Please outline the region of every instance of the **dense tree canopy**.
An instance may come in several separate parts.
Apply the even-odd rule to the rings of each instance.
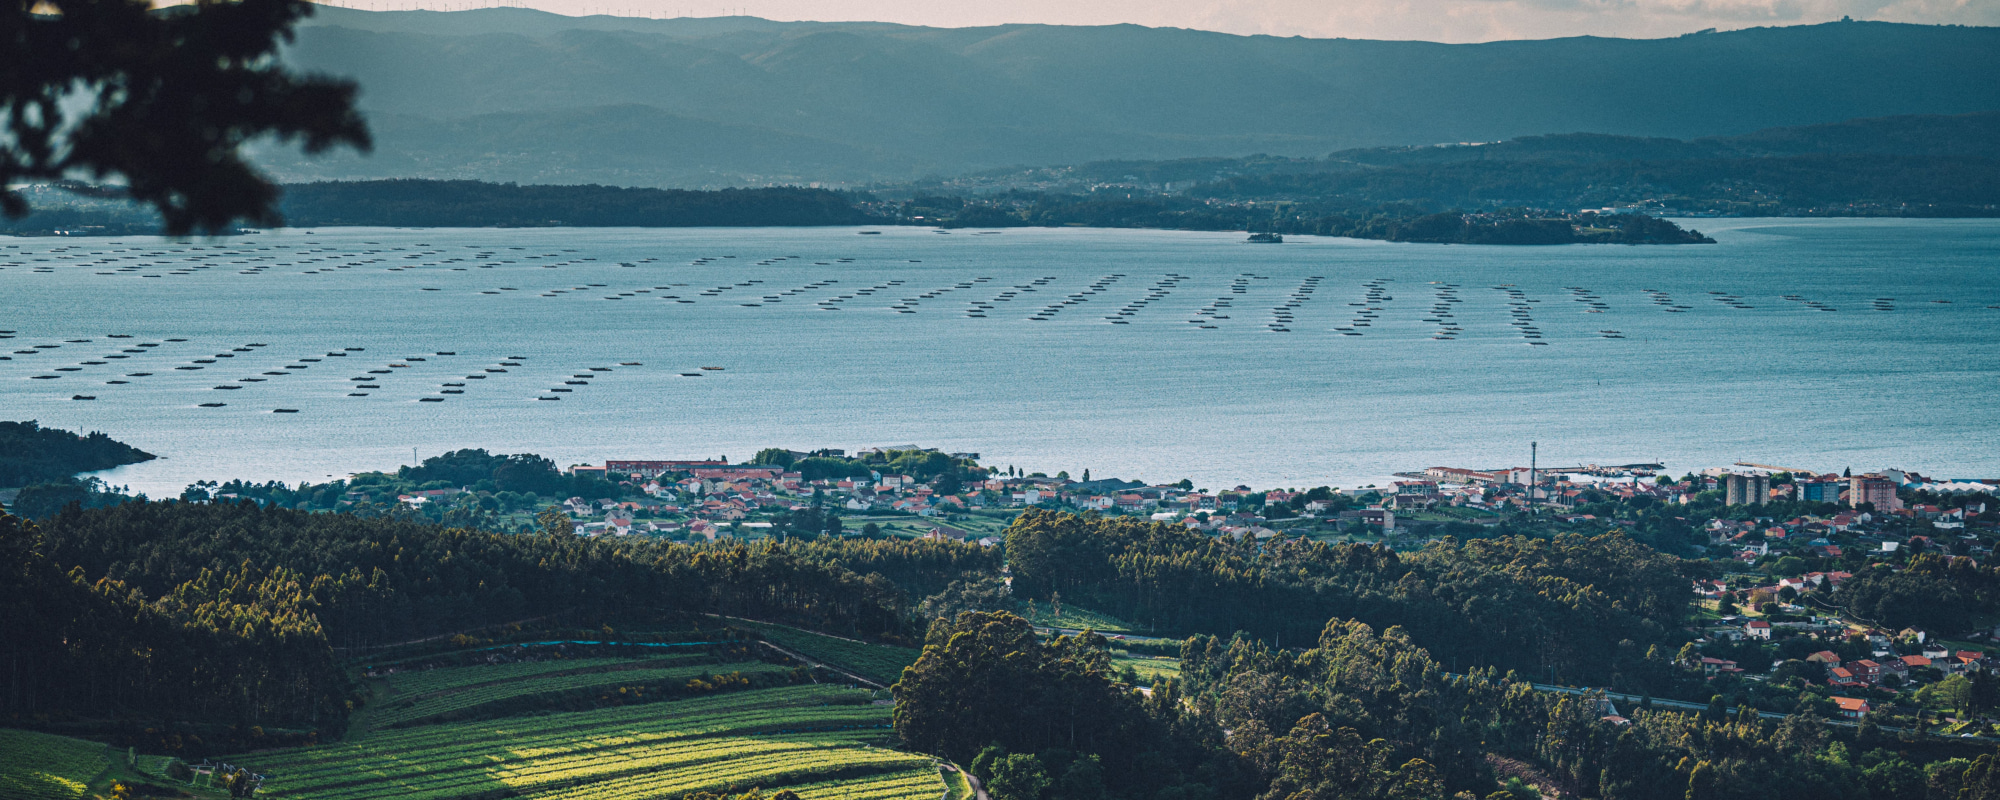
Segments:
[[[1408,556],[1367,544],[1328,545],[1304,541],[1263,543],[1215,538],[1172,525],[1029,510],[1009,529],[1008,546],[1016,594],[1042,600],[1057,592],[1073,602],[1166,632],[1226,634],[1240,630],[1281,642],[1309,642],[1329,618],[1355,618],[1375,625],[1404,627],[1415,640],[1458,669],[1491,666],[1582,680],[1611,681],[1620,673],[1623,653],[1657,644],[1676,651],[1680,643],[1679,626],[1688,611],[1690,565],[1620,536],[1486,539],[1461,543],[1447,539]],[[1622,641],[1634,642],[1634,649],[1608,646]]]
[[[1111,682],[1110,658],[1103,637],[1093,634],[1040,639],[1026,620],[1008,613],[971,612],[932,622],[921,657],[892,688],[898,700],[893,722],[904,745],[972,765],[1003,800],[1097,800],[1107,796],[1139,798],[1241,797],[1251,787],[1234,754],[1216,746],[1220,733],[1184,716],[1175,689],[1169,684],[1154,685],[1150,698]]]
[[[1469,790],[1480,797],[1499,788],[1489,755],[1536,765],[1550,786],[1568,794],[1617,800],[1808,798],[1939,800],[1981,797],[1993,778],[1991,745],[1887,740],[1869,728],[1834,728],[1808,712],[1779,721],[1760,719],[1752,710],[1728,714],[1721,699],[1706,713],[1657,711],[1619,703],[1625,721],[1609,720],[1601,696],[1541,692],[1514,676],[1483,670],[1452,676],[1398,628],[1376,631],[1358,622],[1333,620],[1312,649],[1286,651],[1246,638],[1193,637],[1184,647],[1183,674],[1191,705],[1229,732],[1228,746],[1253,763],[1269,786],[1262,798],[1435,798]]]

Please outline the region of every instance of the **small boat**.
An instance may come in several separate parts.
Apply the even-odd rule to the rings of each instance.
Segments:
[[[859,231],[857,235],[880,235],[882,231]]]
[[[704,366],[699,369],[706,371],[721,371],[725,369],[724,367],[716,366]]]
[[[437,351],[434,355],[445,356],[451,356],[457,354],[453,351]]]
[[[680,373],[680,376],[687,377],[703,377],[703,373],[698,372],[694,373]]]
[[[218,402],[213,402],[209,403],[205,403],[199,404],[199,407],[208,408],[224,407],[227,404]]]
[[[643,364],[640,362],[620,362],[620,366],[640,366]]]
[[[535,399],[539,400],[558,401],[563,398],[551,396],[539,396]]]
[[[82,395],[73,395],[72,400],[94,400],[97,398],[94,396],[86,395]]]
[[[418,400],[421,402],[443,402],[444,398],[438,397],[425,397]]]
[[[1280,234],[1268,232],[1250,234],[1246,241],[1250,243],[1282,243],[1283,239]]]
[[[298,413],[297,409],[278,408],[273,410],[272,414],[273,413]]]

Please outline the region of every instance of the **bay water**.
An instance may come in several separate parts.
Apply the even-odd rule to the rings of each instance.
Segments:
[[[322,481],[464,447],[545,454],[563,465],[618,459],[747,458],[758,449],[919,445],[980,454],[985,464],[1157,481],[1191,478],[1204,489],[1365,485],[1431,466],[1524,466],[1534,440],[1543,466],[1663,462],[1674,473],[1741,461],[1825,470],[1898,467],[1946,477],[2000,476],[2000,220],[1684,219],[1719,241],[1705,246],[1473,247],[1289,236],[1283,244],[1245,244],[1243,234],[1069,229],[935,232],[927,229],[292,229],[214,240],[49,237],[0,240],[1,418],[107,433],[164,458],[104,473],[109,482],[163,497],[198,479]]]

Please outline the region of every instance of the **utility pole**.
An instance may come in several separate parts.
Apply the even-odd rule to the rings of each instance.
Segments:
[[[1537,461],[1538,453],[1538,442],[1531,441],[1531,458],[1530,481],[1528,493],[1528,501],[1531,514],[1535,512],[1535,495],[1538,485]]]

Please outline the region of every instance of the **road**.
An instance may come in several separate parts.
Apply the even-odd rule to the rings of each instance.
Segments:
[[[877,682],[858,675],[806,657],[798,653],[764,640],[758,640],[759,643],[791,658],[813,667],[821,668],[847,677],[859,683],[878,689],[886,689],[887,687]]]
[[[1616,701],[1632,703],[1644,702],[1647,698],[1641,696],[1595,689],[1531,683],[1535,690],[1579,695],[1594,692]],[[1703,711],[1708,707],[1704,704],[1657,698],[1651,698],[1652,706],[1693,711]],[[1978,735],[1948,736],[1921,731],[1922,735],[1944,738],[1966,738],[1989,741],[2000,741],[2000,738]],[[1783,720],[1789,715],[1759,710],[1759,718],[1773,720]],[[1823,721],[1827,724],[1845,727],[1857,727],[1858,723],[1845,720],[1832,719]],[[1907,729],[1881,726],[1880,731],[1902,733]],[[1727,712],[1732,715],[1738,713],[1738,707],[1728,707]]]

